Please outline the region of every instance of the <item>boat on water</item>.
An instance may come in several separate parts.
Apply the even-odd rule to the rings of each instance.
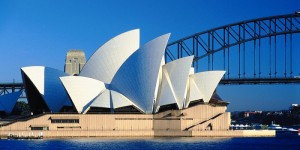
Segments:
[[[279,130],[284,130],[288,128],[285,128],[281,127],[279,124],[275,124],[272,120],[272,122],[268,127],[269,130],[274,130],[278,131]]]
[[[287,128],[287,131],[293,132],[297,132],[299,131],[293,128]]]
[[[279,136],[300,136],[300,128],[299,130],[292,128],[288,128],[282,127],[278,124],[275,124],[272,120],[272,122],[268,127],[269,130],[276,130],[276,135]]]

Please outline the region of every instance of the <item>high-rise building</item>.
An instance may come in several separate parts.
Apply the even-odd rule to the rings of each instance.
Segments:
[[[86,62],[85,53],[83,51],[79,50],[71,50],[67,53],[66,60],[64,68],[64,72],[71,75],[78,75],[85,64]]]

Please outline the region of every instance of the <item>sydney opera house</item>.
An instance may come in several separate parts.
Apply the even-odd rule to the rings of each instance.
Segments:
[[[22,75],[25,86],[29,104],[31,109],[34,114],[38,114],[46,112],[75,112],[80,114],[93,113],[132,113],[153,114],[170,109],[176,109],[180,110],[188,108],[195,101],[200,101],[204,103],[209,103],[220,80],[224,74],[224,71],[213,71],[194,73],[192,66],[193,56],[183,58],[165,64],[164,53],[170,34],[163,35],[153,40],[142,46],[139,45],[139,30],[133,30],[122,34],[110,40],[98,49],[87,62],[79,74],[75,76],[69,75],[59,70],[42,66],[34,66],[21,68]]]
[[[33,66],[20,68],[26,91],[28,102],[33,115],[30,119],[15,122],[1,127],[1,132],[5,134],[12,131],[43,131],[45,136],[51,137],[70,136],[227,136],[230,123],[230,113],[226,111],[228,103],[222,100],[216,92],[216,87],[226,71],[208,71],[195,73],[192,66],[193,56],[185,57],[165,64],[164,54],[170,34],[161,35],[140,47],[140,34],[138,28],[121,34],[113,38],[100,47],[86,62],[79,74],[68,74],[59,70],[42,66]],[[233,132],[229,134],[238,134],[238,132]]]

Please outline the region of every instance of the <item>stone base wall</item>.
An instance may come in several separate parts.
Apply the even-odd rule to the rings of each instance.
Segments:
[[[32,130],[31,126],[32,127],[46,127],[50,131],[67,131],[71,130],[84,131],[139,131],[171,130],[182,131],[186,130],[192,126],[198,130],[200,129],[203,130],[210,124],[212,125],[212,130],[224,130],[229,129],[230,121],[230,113],[226,112],[226,106],[220,106],[218,107],[205,104],[191,107],[186,109],[180,110],[172,110],[152,115],[154,114],[47,114],[37,117],[26,120],[20,120],[11,124],[3,126],[0,126],[0,131],[17,131],[24,130],[22,131]],[[66,119],[78,118],[78,122],[74,123],[55,123],[51,121],[55,118],[59,118]]]
[[[156,114],[46,114],[39,116],[32,116],[34,117],[26,120],[20,120],[7,125],[0,126],[0,134],[2,137],[6,137],[10,134],[17,136],[30,136],[34,135],[37,136],[42,134],[45,137],[116,137],[114,136],[123,137],[132,137],[147,136],[151,137],[162,136],[188,136],[186,137],[196,136],[270,136],[274,135],[269,131],[229,131],[230,119],[230,113],[226,111],[226,106],[212,106],[208,104],[201,104],[182,110],[170,110]],[[54,120],[66,120],[57,122]]]

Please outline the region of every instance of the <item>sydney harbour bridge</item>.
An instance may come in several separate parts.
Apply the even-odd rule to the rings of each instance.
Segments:
[[[194,55],[193,68],[194,66],[196,72],[211,70],[226,70],[226,73],[221,81],[221,84],[295,84],[300,83],[300,11],[292,14],[274,16],[254,19],[226,25],[201,32],[192,35],[178,40],[168,44],[165,53],[165,60],[167,62],[184,57]],[[2,95],[19,90],[23,90],[23,83],[0,83],[0,95]],[[21,97],[26,98],[25,93]]]

